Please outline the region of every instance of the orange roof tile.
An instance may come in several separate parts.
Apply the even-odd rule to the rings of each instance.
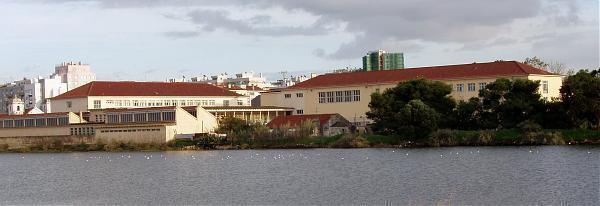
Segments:
[[[464,64],[458,65],[438,66],[389,70],[362,72],[336,73],[321,75],[310,79],[287,88],[288,89],[299,89],[338,86],[387,83],[393,83],[412,79],[423,78],[433,80],[454,79],[484,77],[519,76],[533,74],[550,75],[554,74],[516,61],[498,61],[500,62],[478,63]]]
[[[51,99],[60,99],[79,98],[91,96],[241,96],[241,95],[213,85],[200,83],[178,83],[156,82],[136,82],[126,81],[118,82],[98,81],[94,81],[79,87]]]

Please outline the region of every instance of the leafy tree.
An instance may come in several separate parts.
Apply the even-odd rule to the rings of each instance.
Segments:
[[[549,64],[543,61],[539,58],[537,56],[533,56],[535,57],[529,58],[529,57],[525,59],[523,63],[527,64],[534,67],[542,69],[546,69],[549,65]]]
[[[593,71],[589,72],[586,70],[582,70],[574,75],[567,77],[560,90],[561,98],[567,113],[570,118],[577,126],[585,128],[589,127],[600,128],[600,76],[598,75],[598,71]]]
[[[431,132],[435,131],[438,127],[437,123],[439,118],[439,114],[432,108],[428,106],[420,100],[411,100],[408,104],[404,105],[400,111],[395,115],[397,120],[396,124],[396,128],[392,128],[398,133],[412,138],[419,139],[426,138]]]
[[[441,114],[437,119],[436,125],[448,126],[451,122],[451,114],[456,104],[454,100],[449,95],[452,89],[449,85],[440,82],[421,79],[417,79],[399,83],[396,87],[389,89],[382,93],[375,93],[371,95],[371,101],[369,104],[370,110],[366,115],[374,121],[373,129],[380,132],[393,133],[398,133],[399,118],[398,114],[406,109],[406,105],[413,100],[418,100],[430,108],[437,113]]]
[[[540,109],[543,109],[543,103],[540,98],[540,94],[538,93],[539,81],[534,81],[522,79],[517,79],[513,81],[507,79],[501,78],[490,84],[488,84],[484,90],[480,90],[479,95],[482,100],[482,107],[486,114],[482,114],[482,121],[489,123],[486,126],[496,125],[496,127],[500,126],[506,128],[512,128],[521,122],[532,118],[537,115]]]
[[[455,123],[454,127],[459,129],[468,130],[478,129],[481,123],[480,123],[482,111],[482,105],[480,99],[476,97],[472,97],[467,101],[460,101],[457,105],[454,111],[453,116]]]

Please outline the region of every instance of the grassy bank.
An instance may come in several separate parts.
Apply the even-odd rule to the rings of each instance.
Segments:
[[[554,130],[524,132],[517,130],[486,130],[474,131],[452,130],[439,130],[431,134],[428,138],[417,140],[410,140],[401,136],[368,134],[356,135],[340,135],[325,137],[270,138],[237,139],[233,141],[228,141],[224,139],[211,138],[198,140],[180,139],[161,144],[157,143],[136,143],[118,142],[68,145],[58,141],[41,143],[17,149],[9,149],[7,145],[0,145],[0,152],[77,152],[100,151],[110,152],[133,151],[161,151],[184,150],[237,149],[283,149],[306,148],[362,148],[409,147],[471,146],[496,146],[543,145],[566,145],[589,144],[600,144],[600,131],[588,130]]]

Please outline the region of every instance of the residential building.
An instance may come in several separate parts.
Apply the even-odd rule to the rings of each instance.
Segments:
[[[290,131],[295,131],[302,127],[305,124],[310,124],[315,127],[316,131],[313,131],[313,135],[327,136],[331,136],[341,134],[348,133],[351,125],[349,121],[342,116],[338,114],[312,114],[310,115],[301,115],[279,116],[275,118],[267,124],[267,127],[274,129],[286,129]]]
[[[96,76],[94,72],[92,72],[89,64],[83,64],[80,62],[64,62],[55,66],[55,73],[51,75],[51,78],[60,77],[63,83],[67,83],[67,90],[71,90],[88,83],[96,80]]]
[[[288,79],[288,77],[284,77],[284,78],[272,83],[272,84],[276,90],[277,89],[289,87],[297,84],[307,80],[313,78],[317,76],[317,74],[313,73],[312,73],[308,75],[290,76]]]
[[[262,88],[268,88],[273,87],[261,73],[256,74],[252,71],[244,72],[235,74],[234,77],[230,77],[227,73],[223,73],[209,77],[205,75],[191,78],[191,82],[206,83],[216,85],[221,85],[225,86],[229,85],[236,86],[254,86]]]
[[[243,85],[239,86],[233,85],[227,85],[226,89],[233,92],[240,94],[240,95],[248,97],[249,99],[248,105],[255,106],[260,106],[260,98],[258,98],[262,92],[266,92],[268,90],[264,90],[264,89],[257,86],[249,86]]]
[[[8,113],[8,107],[9,101],[13,98],[19,98],[23,100],[25,104],[25,109],[30,109],[37,108],[43,111],[47,111],[48,104],[47,99],[57,96],[70,90],[94,80],[96,79],[95,75],[91,70],[89,65],[78,62],[63,62],[55,67],[55,72],[48,78],[41,77],[29,79],[27,78],[0,86],[0,114],[4,114]]]
[[[562,85],[561,75],[555,74],[514,61],[506,61],[502,62],[478,63],[456,65],[440,66],[393,70],[388,70],[365,72],[338,73],[321,75],[290,87],[261,94],[261,106],[274,106],[294,108],[294,114],[325,114],[338,113],[355,124],[362,125],[371,122],[365,115],[369,110],[370,94],[377,92],[383,92],[387,89],[396,86],[398,82],[421,78],[443,82],[450,85],[453,89],[450,95],[458,101],[465,101],[478,95],[479,90],[499,78],[518,79],[527,79],[541,82],[539,92],[544,99],[549,100],[559,97],[559,90]]]
[[[366,71],[391,70],[392,69],[404,69],[404,58],[403,53],[388,53],[382,50],[374,51],[367,53],[367,55],[362,57],[363,66],[363,70]]]
[[[88,111],[94,109],[125,108],[134,108],[176,106],[249,106],[248,102],[248,97],[243,96],[220,87],[208,84],[196,83],[177,83],[155,82],[114,82],[94,81],[70,91],[50,99],[50,110],[53,112],[73,112]]]

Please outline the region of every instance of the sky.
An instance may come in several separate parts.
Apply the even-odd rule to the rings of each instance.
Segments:
[[[537,56],[546,61],[558,61],[575,70],[598,68],[600,59],[599,46],[599,0],[378,0],[374,1],[354,0],[221,0],[217,1],[195,0],[0,0],[0,83],[29,77],[48,76],[53,72],[54,65],[64,61],[80,61],[91,65],[100,80],[163,81],[168,78],[191,77],[205,74],[232,73],[247,71],[262,72],[272,77],[282,70],[292,73],[324,72],[347,67],[362,67],[361,57],[371,50],[383,49],[389,52],[404,52],[406,67],[415,67],[506,60],[522,61],[527,57]]]

